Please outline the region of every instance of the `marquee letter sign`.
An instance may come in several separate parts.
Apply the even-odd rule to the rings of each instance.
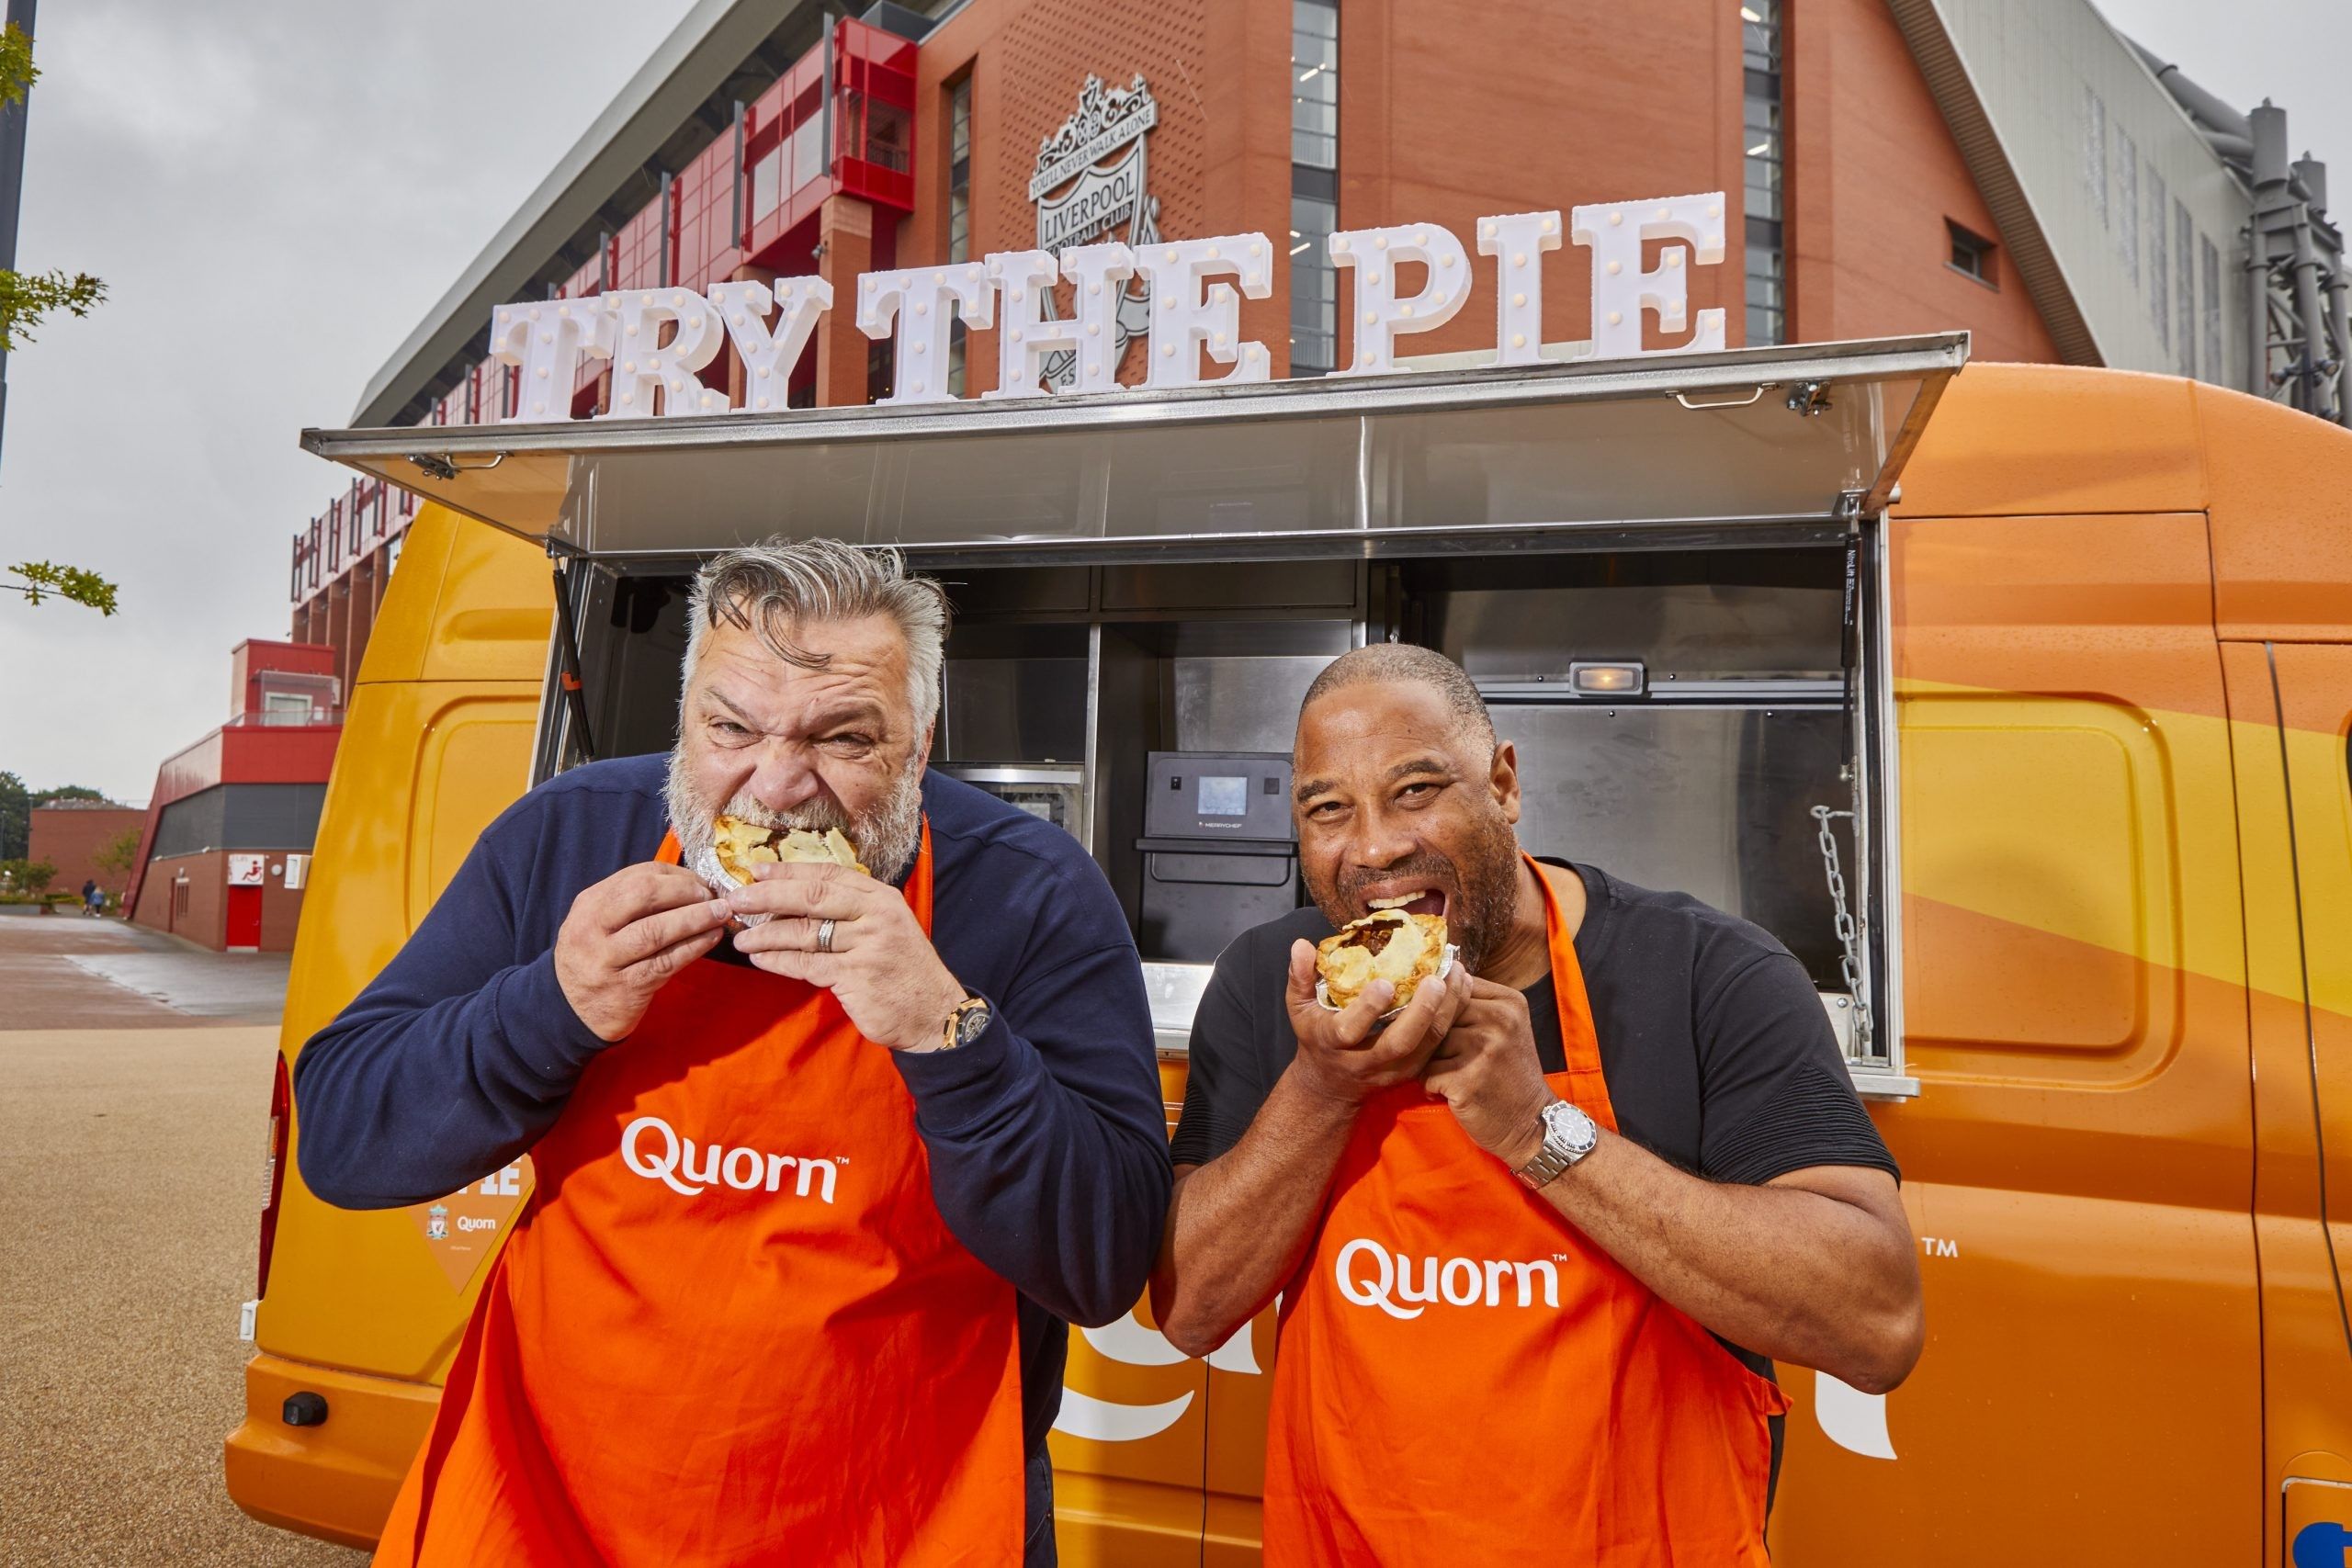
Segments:
[[[948,386],[951,310],[958,312],[968,326],[987,328],[993,320],[994,290],[981,264],[965,263],[941,267],[924,267],[862,275],[860,281],[856,323],[870,339],[892,336],[895,321],[895,368],[893,395],[879,400],[890,404],[954,400]]]
[[[1080,111],[1042,149],[1032,195],[1060,191],[1040,203],[1040,246],[969,262],[865,274],[857,280],[855,323],[869,338],[895,340],[893,404],[954,401],[947,375],[953,320],[985,330],[1002,313],[995,400],[1121,391],[1119,360],[1131,337],[1148,335],[1147,389],[1267,380],[1272,355],[1240,333],[1240,300],[1271,295],[1273,245],[1259,232],[1170,243],[1155,236],[1156,205],[1142,194],[1142,139],[1157,114],[1140,76],[1130,89],[1104,89],[1091,77]],[[582,356],[609,359],[614,389],[603,420],[783,410],[787,382],[834,298],[827,281],[806,277],[716,284],[705,294],[675,287],[495,307],[490,336],[492,356],[521,370],[522,388],[508,423],[567,420]],[[1719,265],[1725,256],[1726,198],[1722,192],[1575,208],[1566,226],[1556,209],[1478,219],[1476,251],[1494,263],[1498,365],[1528,365],[1560,356],[1542,352],[1543,259],[1568,239],[1590,254],[1591,341],[1577,357],[1612,358],[1723,349],[1726,310],[1703,309],[1690,328],[1689,265]],[[1405,224],[1331,233],[1329,254],[1354,276],[1351,352],[1335,375],[1393,374],[1396,339],[1442,327],[1463,310],[1478,280],[1459,236],[1439,224]],[[723,342],[731,342],[745,371],[741,403],[700,380]],[[1665,333],[1690,333],[1687,342],[1661,350],[1643,346],[1646,316]],[[1053,289],[1064,279],[1073,288],[1074,314],[1059,319]],[[1125,221],[1129,241],[1093,240]],[[1204,356],[1227,371],[1204,378]]]
[[[1720,265],[1724,255],[1724,202],[1721,192],[1658,200],[1577,207],[1573,214],[1575,242],[1593,251],[1593,355],[1601,359],[1643,355],[1641,316],[1645,309],[1657,311],[1663,332],[1681,333],[1687,321],[1687,276],[1682,265],[1686,245],[1699,265]],[[1724,347],[1724,310],[1702,310],[1692,340],[1673,352],[1711,352]],[[1645,243],[1653,240],[1680,242],[1665,247],[1657,271],[1642,270]]]

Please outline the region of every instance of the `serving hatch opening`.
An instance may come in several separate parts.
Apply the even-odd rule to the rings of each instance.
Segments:
[[[1182,1051],[1190,1007],[1231,922],[1306,897],[1280,810],[1221,860],[1203,780],[1280,782],[1301,694],[1329,657],[1371,640],[1437,647],[1470,671],[1526,768],[1521,833],[1530,848],[1700,897],[1764,925],[1805,964],[1864,1094],[1916,1093],[1903,1064],[1899,837],[1883,508],[1968,340],[1955,335],[1681,356],[1081,397],[486,428],[307,434],[310,448],[413,489],[594,569],[561,572],[566,608],[543,703],[536,779],[583,758],[658,750],[673,744],[687,580],[713,553],[778,535],[901,547],[956,603],[932,764],[1071,831],[1103,868],[1142,951],[1163,1050]],[[1182,786],[1200,820],[1155,829],[1148,805]]]

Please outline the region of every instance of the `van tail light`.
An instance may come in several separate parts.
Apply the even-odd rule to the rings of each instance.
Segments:
[[[282,1054],[277,1056],[271,1100],[265,1168],[263,1173],[261,1214],[259,1230],[256,1299],[266,1295],[270,1270],[290,1133],[290,1087],[288,1065]]]

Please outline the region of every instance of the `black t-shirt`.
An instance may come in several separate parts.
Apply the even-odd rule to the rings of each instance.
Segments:
[[[1590,866],[1574,866],[1588,892],[1588,910],[1575,940],[1619,1132],[1666,1160],[1712,1180],[1755,1185],[1807,1167],[1842,1164],[1900,1172],[1855,1092],[1818,994],[1802,964],[1765,931],[1684,895],[1642,889]],[[1170,1154],[1176,1165],[1200,1165],[1226,1152],[1241,1137],[1297,1049],[1284,1003],[1291,943],[1333,934],[1322,913],[1309,906],[1241,934],[1221,953],[1193,1022],[1186,1100]],[[1547,1074],[1564,1069],[1555,997],[1549,975],[1525,992],[1541,1065]]]
[[[1588,893],[1588,909],[1575,940],[1619,1133],[1668,1161],[1713,1181],[1757,1185],[1805,1168],[1837,1164],[1900,1172],[1854,1090],[1819,995],[1801,964],[1768,931],[1682,894],[1643,889],[1594,868],[1541,857],[1577,873]],[[1289,953],[1295,940],[1321,941],[1334,928],[1311,906],[1242,933],[1219,957],[1193,1019],[1185,1102],[1170,1152],[1177,1167],[1204,1164],[1230,1149],[1247,1129],[1297,1049],[1285,1005]],[[1525,994],[1540,1062],[1546,1074],[1565,1068],[1555,987],[1548,975]],[[1717,1337],[1724,1347],[1761,1376],[1774,1376],[1770,1359]],[[1770,1420],[1775,1490],[1783,1421]]]

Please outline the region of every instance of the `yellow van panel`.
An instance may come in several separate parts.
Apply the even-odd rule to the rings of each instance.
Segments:
[[[543,680],[554,606],[549,562],[542,548],[429,503],[423,507],[402,540],[401,555],[368,642],[356,685],[417,680]]]
[[[289,983],[284,1037],[288,1060],[395,955],[486,823],[526,788],[537,694],[536,683],[433,682],[362,685],[353,702],[322,823]],[[348,1213],[325,1206],[300,1184],[298,1167],[289,1167],[281,1203],[275,1263],[257,1321],[258,1344],[277,1355],[400,1377],[436,1376],[454,1347],[472,1286],[460,1302],[408,1212]],[[365,809],[337,809],[348,791],[367,795]],[[387,821],[406,826],[406,832],[381,830]]]
[[[428,505],[411,530],[352,696],[324,806],[292,964],[281,1039],[288,1061],[394,956],[489,821],[526,789],[552,603],[544,556],[526,544]],[[480,1277],[458,1291],[435,1258],[414,1218],[403,1210],[357,1214],[332,1209],[310,1193],[288,1161],[270,1282],[256,1318],[259,1347],[280,1357],[398,1378],[436,1376],[452,1350]]]

